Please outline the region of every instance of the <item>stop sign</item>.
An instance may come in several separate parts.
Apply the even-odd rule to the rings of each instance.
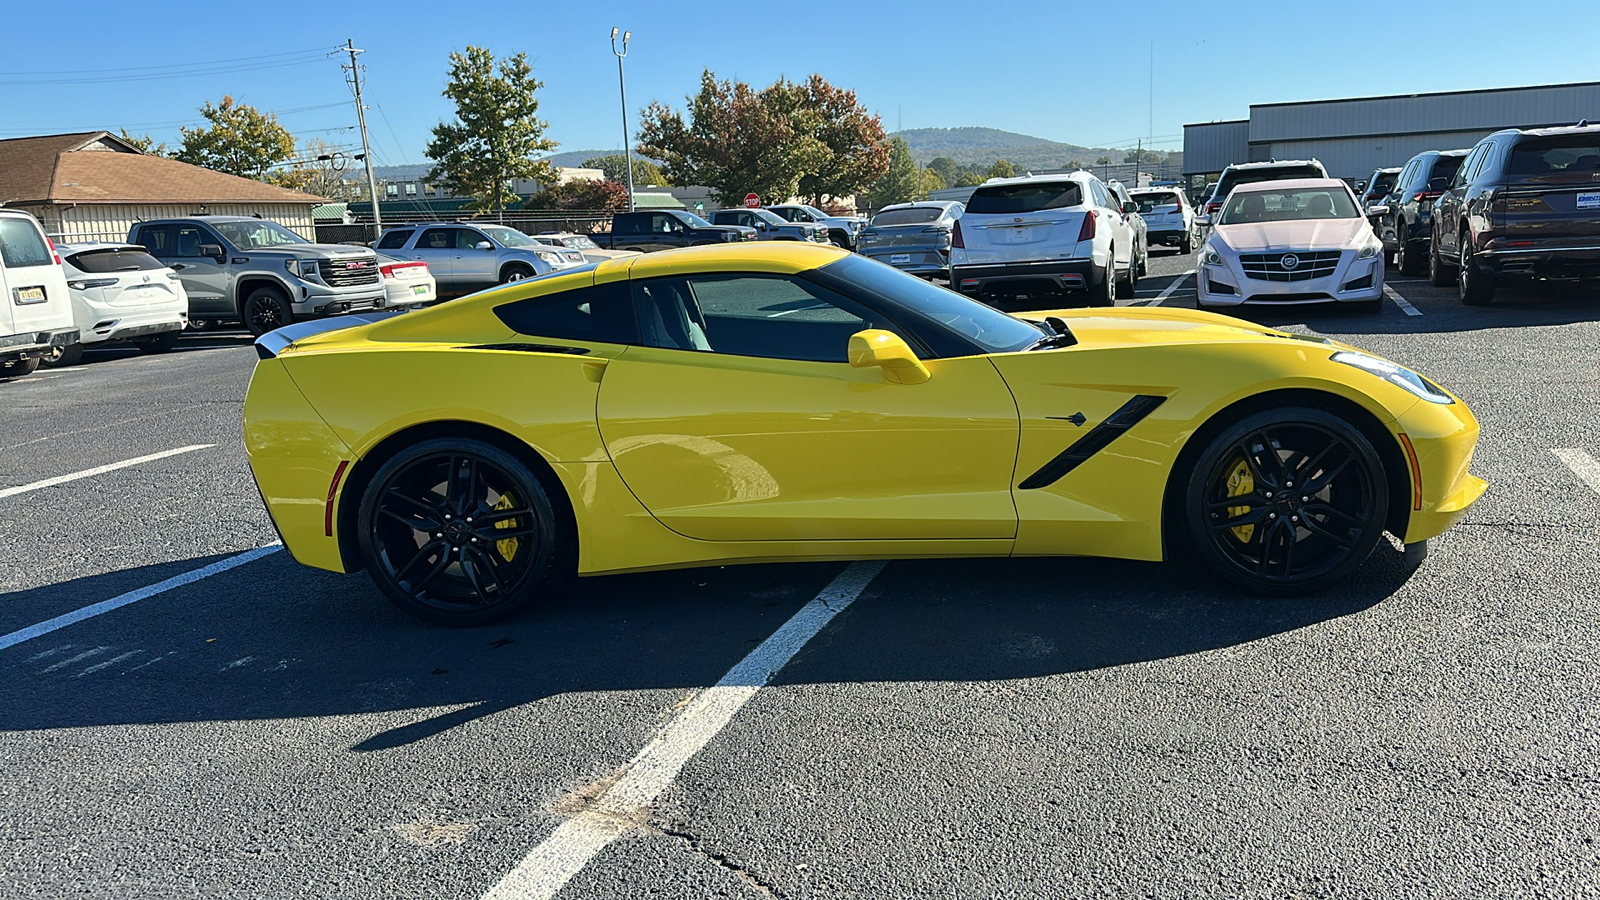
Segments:
[[[759,197],[756,193],[752,192],[746,194],[743,199],[744,207],[753,209],[761,206]]]

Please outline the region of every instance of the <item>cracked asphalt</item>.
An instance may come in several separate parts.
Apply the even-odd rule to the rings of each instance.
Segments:
[[[1390,269],[1390,285],[1422,314],[1386,302],[1378,315],[1302,309],[1246,313],[1257,322],[1345,339],[1428,373],[1467,400],[1484,426],[1474,468],[1491,490],[1415,571],[1386,543],[1347,585],[1297,601],[1247,598],[1173,566],[1087,559],[893,562],[710,740],[655,803],[565,885],[560,897],[1573,897],[1600,895],[1600,497],[1551,451],[1575,447],[1600,460],[1600,292],[1563,288],[1512,290],[1484,310]],[[571,593],[498,627],[435,629],[394,610],[366,580],[302,569],[281,552],[0,651],[0,897],[479,898],[565,819],[583,810],[662,726],[834,579],[844,563],[718,568],[585,579]],[[255,356],[242,334],[189,335],[170,356],[93,350],[82,365],[0,384],[0,489],[194,443],[215,446],[0,499],[0,635],[274,541],[245,464],[238,415]],[[1151,302],[1195,262],[1158,251],[1133,303]],[[1161,302],[1193,307],[1192,275]]]

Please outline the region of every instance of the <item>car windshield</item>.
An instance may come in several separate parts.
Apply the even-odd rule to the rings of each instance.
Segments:
[[[588,237],[579,235],[575,235],[558,239],[562,244],[570,249],[587,250],[598,249],[598,246]]]
[[[1283,221],[1347,218],[1357,218],[1358,213],[1352,200],[1346,191],[1335,187],[1318,187],[1287,190],[1256,190],[1232,193],[1219,224],[1228,225]]]
[[[688,226],[695,228],[711,228],[715,227],[708,221],[692,213],[680,211],[676,211],[669,214],[675,217]]]
[[[987,305],[875,260],[859,256],[850,256],[817,270],[863,289],[923,320],[957,333],[991,354],[1023,350],[1040,340],[1042,334],[1039,328]]]
[[[311,243],[306,239],[275,222],[264,220],[251,220],[249,221],[215,222],[209,223],[226,239],[236,247],[242,250],[266,249],[290,245],[301,245]]]
[[[1146,213],[1153,211],[1156,207],[1172,205],[1181,207],[1178,195],[1170,192],[1158,192],[1154,193],[1135,193],[1131,196],[1139,205],[1139,212]]]
[[[506,226],[491,225],[487,226],[481,226],[481,230],[504,246],[509,247],[523,247],[540,245],[539,241],[515,229]]]
[[[893,226],[931,223],[940,219],[943,213],[943,209],[932,207],[913,207],[908,208],[884,210],[873,217],[869,225],[874,226]]]
[[[972,214],[1003,214],[1024,213],[1075,206],[1081,203],[1081,190],[1079,184],[1073,181],[1039,182],[987,186],[978,188],[967,205],[967,213]]]
[[[767,209],[753,209],[748,211],[752,213],[757,217],[771,225],[781,226],[789,224],[786,220],[771,211]]]

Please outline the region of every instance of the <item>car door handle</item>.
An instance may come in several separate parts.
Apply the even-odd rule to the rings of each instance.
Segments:
[[[169,266],[173,271],[178,271],[191,267],[186,264],[176,263]]]

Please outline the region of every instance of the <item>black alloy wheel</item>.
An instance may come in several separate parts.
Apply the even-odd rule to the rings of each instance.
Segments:
[[[1437,232],[1432,232],[1430,236],[1429,247],[1429,280],[1431,285],[1435,287],[1450,287],[1454,282],[1454,278],[1443,260],[1439,249]]]
[[[1493,276],[1480,268],[1474,259],[1470,233],[1464,227],[1459,237],[1460,257],[1457,272],[1458,295],[1463,304],[1471,306],[1487,306],[1492,304],[1495,291]]]
[[[278,289],[269,287],[261,287],[253,291],[246,299],[243,306],[243,317],[245,325],[252,334],[257,337],[293,322],[292,309],[288,301]]]
[[[512,455],[493,445],[466,439],[434,439],[409,447],[384,463],[374,475],[361,501],[358,525],[361,555],[375,584],[401,609],[435,624],[455,626],[480,625],[502,620],[526,605],[548,581],[560,532],[549,498],[538,478]]]
[[[1284,596],[1315,592],[1343,579],[1366,560],[1383,533],[1389,499],[1387,482],[1380,456],[1360,430],[1333,412],[1315,407],[1286,407],[1253,414],[1223,430],[1201,453],[1190,476],[1185,507],[1193,550],[1221,577],[1252,592]]]

